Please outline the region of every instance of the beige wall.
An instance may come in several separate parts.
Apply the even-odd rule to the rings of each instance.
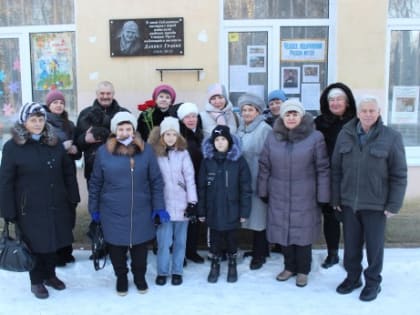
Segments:
[[[137,115],[136,104],[141,103],[150,98],[154,87],[162,83],[171,84],[177,92],[177,101],[190,101],[195,102],[201,106],[205,99],[205,93],[207,86],[218,80],[218,59],[219,9],[216,1],[206,0],[202,1],[180,0],[175,1],[165,0],[144,1],[128,0],[113,1],[109,0],[93,0],[85,1],[77,0],[76,5],[78,94],[78,106],[79,110],[91,104],[95,97],[95,88],[98,81],[107,80],[114,82],[116,93],[116,98],[120,104],[132,110]],[[185,52],[183,56],[127,57],[110,57],[109,38],[109,19],[152,18],[160,17],[184,17],[184,44]],[[164,73],[163,82],[160,82],[160,75],[156,68],[204,68],[202,81],[197,81],[197,72],[180,72]]]

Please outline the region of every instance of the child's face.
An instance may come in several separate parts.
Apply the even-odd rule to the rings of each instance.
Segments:
[[[174,130],[169,130],[165,132],[164,132],[163,136],[163,140],[166,145],[170,147],[175,145],[176,141],[177,141],[178,133]]]
[[[133,137],[134,135],[134,131],[133,126],[129,123],[125,123],[118,125],[116,131],[116,135],[117,139],[124,140],[130,137]]]
[[[220,152],[227,152],[229,147],[229,142],[226,138],[222,136],[217,136],[214,141],[214,145],[217,151]]]
[[[164,111],[168,109],[172,102],[172,99],[169,93],[162,92],[158,94],[155,101],[157,105],[157,107]]]
[[[275,99],[269,102],[269,108],[272,114],[272,115],[276,116],[280,115],[280,108],[282,103],[283,103],[282,101],[278,99]]]

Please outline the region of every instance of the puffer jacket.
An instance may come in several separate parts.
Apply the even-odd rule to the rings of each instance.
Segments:
[[[146,143],[145,144],[138,134],[129,146],[121,145],[113,135],[97,151],[92,174],[89,183],[89,200],[88,205],[90,214],[99,210],[105,239],[108,243],[119,246],[129,246],[147,242],[155,237],[155,228],[152,218],[152,210],[165,209],[163,190],[164,185],[156,157],[151,146]]]
[[[186,140],[180,135],[175,149],[167,150],[160,140],[160,127],[154,127],[149,136],[149,143],[151,143],[157,156],[159,166],[163,177],[164,185],[164,194],[166,209],[170,215],[171,221],[186,221],[189,219],[185,217],[185,210],[187,207],[187,203],[197,203],[197,193],[194,168],[189,154],[186,148]]]
[[[407,168],[404,145],[400,133],[384,125],[380,117],[373,127],[364,146],[360,148],[356,127],[359,120],[355,118],[344,126],[338,137],[332,159],[332,199],[331,204],[335,206],[342,205],[350,207],[355,211],[360,210],[375,210],[382,211],[386,210],[395,213],[399,211],[402,205],[407,185]]]
[[[248,218],[251,210],[251,199],[252,195],[251,180],[251,175],[249,167],[241,152],[238,139],[233,134],[232,136],[234,143],[229,151],[225,154],[221,154],[217,152],[209,137],[203,143],[203,152],[204,158],[200,168],[198,188],[199,192],[199,200],[198,209],[199,217],[206,217],[207,225],[211,228],[219,231],[236,229],[240,227],[240,218]]]
[[[329,160],[324,139],[321,133],[314,129],[312,116],[307,112],[298,126],[290,130],[286,128],[282,119],[277,119],[273,127],[273,131],[268,135],[260,155],[258,179],[258,196],[268,198],[267,238],[269,242],[280,244],[284,246],[293,245],[305,246],[313,243],[319,238],[321,227],[321,209],[318,203],[328,203],[330,199],[330,177]]]

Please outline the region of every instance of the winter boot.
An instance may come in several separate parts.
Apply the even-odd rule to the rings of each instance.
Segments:
[[[237,281],[238,277],[237,270],[236,258],[236,254],[229,254],[228,268],[227,281],[228,282],[232,283]]]
[[[339,262],[338,250],[328,250],[328,255],[325,260],[322,264],[321,266],[326,269],[331,267]]]
[[[215,255],[212,259],[210,272],[209,273],[207,281],[210,283],[215,283],[219,280],[218,279],[220,272],[220,257],[215,257]]]

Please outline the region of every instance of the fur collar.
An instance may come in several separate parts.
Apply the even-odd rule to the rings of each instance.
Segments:
[[[310,113],[306,113],[303,117],[301,122],[298,126],[291,130],[290,130],[285,127],[283,119],[280,118],[276,120],[273,127],[273,131],[276,138],[280,141],[284,141],[297,142],[304,139],[310,135],[314,130],[314,126],[313,117]]]
[[[106,143],[106,148],[108,152],[114,155],[118,155],[129,156],[131,157],[138,153],[142,152],[144,149],[144,142],[138,134],[136,133],[135,137],[133,141],[130,145],[126,146],[122,144],[117,140],[115,135],[112,134],[108,139]]]
[[[11,128],[12,136],[12,138],[16,144],[21,145],[23,145],[29,141],[27,140],[31,140],[31,135],[24,126],[24,125],[18,123],[14,123],[16,124]],[[45,123],[45,127],[43,131],[42,130],[40,142],[45,144],[49,146],[54,146],[58,143],[58,139],[53,130],[53,128],[49,123]]]
[[[232,138],[233,142],[232,146],[228,152],[227,152],[226,160],[236,161],[241,157],[242,153],[240,145],[239,140],[236,136],[232,134]],[[202,150],[204,158],[210,159],[214,158],[216,149],[215,148],[213,143],[211,137],[207,137],[204,141],[202,145]]]
[[[160,127],[159,126],[155,127],[154,127],[150,133],[148,140],[148,143],[150,143],[154,149],[155,152],[157,156],[167,156],[168,154],[166,149],[167,147],[163,141],[161,139],[160,131]],[[180,134],[178,134],[178,139],[175,145],[175,149],[179,151],[182,151],[187,149],[187,143],[184,137]]]

